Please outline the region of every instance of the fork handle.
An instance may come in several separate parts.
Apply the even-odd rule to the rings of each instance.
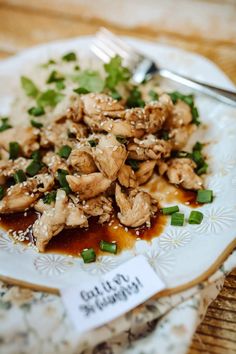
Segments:
[[[233,106],[236,107],[236,92],[235,92],[210,85],[193,79],[189,79],[189,78],[178,74],[174,72],[170,71],[166,69],[159,69],[158,74],[161,76],[182,84],[186,86],[190,87],[200,92],[208,95],[222,102]]]

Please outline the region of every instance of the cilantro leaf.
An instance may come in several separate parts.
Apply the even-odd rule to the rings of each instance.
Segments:
[[[56,63],[56,61],[52,59],[49,59],[47,63],[41,65],[42,68],[47,68],[51,65],[57,64]]]
[[[105,86],[111,90],[114,90],[117,85],[121,82],[127,81],[129,80],[131,76],[130,72],[128,68],[122,66],[122,61],[120,56],[117,55],[111,59],[109,63],[105,64],[104,63],[104,68],[107,74],[106,80],[105,82]]]
[[[62,55],[62,60],[65,61],[69,62],[72,61],[76,61],[77,59],[76,53],[72,52],[70,52],[68,53],[63,56]]]
[[[5,117],[3,118],[1,118],[2,123],[0,127],[0,132],[2,132],[8,129],[12,128],[12,127],[9,123],[9,118]]]
[[[64,94],[63,94],[51,89],[41,93],[37,100],[37,104],[42,107],[44,107],[49,106],[54,108],[64,97]]]
[[[96,92],[98,93],[102,91],[104,87],[104,82],[101,77],[99,71],[85,70],[78,75],[74,77],[74,81],[78,82],[81,88],[85,89],[90,92]]]
[[[130,93],[130,95],[127,100],[126,105],[128,108],[139,107],[144,107],[145,105],[145,103],[143,99],[142,100],[142,95],[141,93],[136,86],[134,86]]]
[[[151,99],[151,100],[156,101],[157,101],[159,97],[157,93],[153,90],[150,90],[148,93],[148,94]]]
[[[36,98],[39,93],[39,91],[35,84],[34,85],[33,81],[28,78],[24,76],[22,76],[21,79],[21,83],[22,87],[24,90],[27,96],[31,97]]]

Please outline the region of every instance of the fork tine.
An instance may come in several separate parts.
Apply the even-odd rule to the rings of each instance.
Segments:
[[[130,54],[120,46],[116,44],[113,40],[113,39],[107,37],[100,33],[100,34],[97,35],[98,40],[100,40],[104,45],[105,46],[112,49],[114,52],[114,53],[119,55],[124,59],[128,59],[130,56]]]
[[[109,46],[101,40],[99,38],[96,38],[95,42],[94,40],[94,44],[101,50],[103,50],[104,53],[111,58],[113,57],[118,53],[116,52]]]
[[[136,55],[135,51],[134,50],[130,45],[123,41],[117,36],[105,28],[103,27],[97,32],[98,36],[100,36],[100,35],[107,39],[109,39],[111,43],[112,43],[117,46],[116,47],[120,49],[127,55],[127,54],[131,55],[132,54]]]
[[[111,60],[110,59],[109,55],[108,55],[94,43],[93,42],[90,48],[94,54],[104,62],[107,63]]]

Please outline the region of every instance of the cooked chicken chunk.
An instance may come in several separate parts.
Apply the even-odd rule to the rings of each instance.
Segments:
[[[112,203],[111,199],[106,197],[102,195],[92,198],[86,201],[86,203],[83,203],[82,206],[83,209],[85,214],[89,216],[99,216],[99,218],[98,222],[101,223],[107,222],[110,220],[113,210]]]
[[[99,170],[107,177],[112,180],[116,179],[119,170],[125,161],[127,156],[127,152],[125,146],[116,139],[114,135],[109,134],[107,135],[102,135],[100,139],[98,144],[93,149],[93,154],[94,160]]]
[[[120,209],[120,211],[117,215],[121,223],[127,226],[133,227],[137,227],[147,222],[150,223],[150,218],[152,214],[152,201],[150,196],[148,193],[141,191],[133,190],[133,192],[128,196],[121,191],[121,187],[117,184],[116,187],[115,196],[117,204]]]
[[[135,188],[137,185],[137,179],[135,173],[130,166],[124,164],[119,171],[118,176],[119,183],[123,186],[127,188]]]
[[[156,161],[153,161],[149,160],[144,162],[143,162],[139,164],[139,168],[137,172],[135,174],[138,185],[141,185],[145,183],[150,179],[153,174],[154,169],[156,164]]]
[[[77,146],[72,149],[68,162],[72,166],[74,170],[79,172],[82,174],[89,174],[97,171],[97,168],[92,156],[92,153],[91,148],[82,145],[77,147]]]
[[[53,174],[55,174],[58,169],[61,169],[68,170],[68,167],[65,161],[57,154],[51,151],[50,151],[46,153],[42,160],[47,166],[49,171]]]
[[[70,187],[73,192],[78,193],[81,200],[92,198],[106,191],[111,184],[112,181],[104,176],[103,174],[99,172],[95,172],[87,175],[76,176],[68,175],[66,177],[68,183]]]
[[[54,182],[53,178],[49,175],[45,174],[45,175],[42,174],[28,179],[27,181],[17,184],[11,187],[7,190],[6,194],[0,202],[0,213],[5,213],[20,212],[25,210],[32,206],[42,193],[52,188]]]
[[[22,151],[24,155],[25,156],[29,157],[33,151],[39,148],[39,143],[37,142],[39,134],[39,130],[35,128],[31,127],[21,127],[19,130],[19,127],[15,127],[9,129],[2,132],[0,132],[0,147],[1,147],[8,151],[10,142],[18,142]]]
[[[71,120],[75,122],[78,122],[82,120],[83,116],[83,104],[81,99],[79,98],[81,97],[73,97],[73,102],[70,108],[67,110],[66,115],[67,119]]]
[[[36,245],[40,252],[44,251],[46,246],[53,236],[57,235],[64,227],[66,221],[67,213],[67,207],[66,209],[68,199],[65,192],[59,189],[57,192],[55,206],[43,212],[40,218],[36,220],[33,226],[33,234],[36,239]]]
[[[77,205],[73,204],[75,203],[70,202],[67,207],[67,211],[66,226],[71,227],[88,227],[88,222],[86,216],[85,216],[81,206]]]
[[[80,123],[76,123],[68,119],[63,122],[60,122],[52,123],[43,128],[42,129],[40,135],[41,135],[41,139],[40,143],[42,147],[46,147],[47,148],[53,145],[59,148],[63,145],[71,145],[71,141],[69,139],[71,136],[76,138],[79,139],[87,136],[87,129],[85,125]]]
[[[174,158],[176,159],[171,159],[167,164],[168,168],[166,173],[170,183],[177,184],[181,185],[183,188],[192,190],[196,190],[201,189],[203,184],[201,178],[194,172],[194,168],[196,168],[196,164],[190,159],[186,158]]]
[[[129,143],[128,147],[129,157],[133,159],[140,160],[144,160],[151,159],[156,160],[170,156],[171,148],[171,144],[167,141],[159,139],[158,139],[153,135],[150,134],[143,139],[142,140],[136,139],[135,138],[133,143]]]
[[[165,127],[168,129],[178,128],[190,124],[192,120],[192,116],[190,106],[184,102],[180,100],[178,100],[176,104],[173,107],[172,113],[168,115],[167,119],[165,122]]]
[[[98,115],[113,117],[119,117],[123,115],[124,107],[116,100],[115,100],[111,97],[105,94],[100,94],[91,93],[81,96],[81,99],[83,103],[83,107],[84,113],[87,116],[100,116]]]
[[[169,133],[170,138],[169,142],[172,144],[172,148],[175,150],[180,150],[184,148],[189,138],[196,128],[196,126],[192,124],[188,124],[190,125],[183,126],[178,128],[172,129],[170,135]]]
[[[25,171],[27,167],[31,162],[32,160],[24,158],[25,157],[20,157],[15,160],[0,160],[0,175],[4,176],[9,177],[15,173],[16,171],[21,169],[21,170]]]

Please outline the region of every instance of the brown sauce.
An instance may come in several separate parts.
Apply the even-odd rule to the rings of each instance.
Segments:
[[[117,219],[113,219],[112,225],[106,224],[98,224],[96,219],[91,218],[89,223],[90,225],[88,229],[82,229],[78,228],[72,229],[65,229],[51,240],[47,246],[46,253],[60,253],[68,255],[78,256],[83,249],[92,247],[98,253],[100,253],[99,247],[99,243],[101,240],[110,241],[108,242],[115,241],[117,242],[119,252],[124,249],[128,249],[132,247],[138,237],[145,240],[149,240],[160,235],[163,231],[168,217],[159,214],[151,220],[151,227],[149,228],[144,226],[137,229],[126,229],[122,226],[119,225],[119,221]],[[27,211],[27,213],[19,213],[7,215],[2,215],[1,219],[0,226],[6,230],[20,231],[20,230],[24,231],[37,219],[37,213],[33,211]],[[29,237],[29,241],[24,241],[27,242],[32,241],[31,231],[26,235]]]
[[[159,236],[164,230],[168,217],[157,213],[157,216],[151,220],[151,228],[143,226],[137,229],[125,228],[119,224],[119,222],[115,217],[112,221],[112,225],[108,224],[98,224],[96,218],[89,218],[89,229],[83,229],[78,228],[74,229],[65,229],[51,240],[47,247],[46,252],[60,253],[68,255],[78,256],[83,249],[93,247],[97,253],[100,253],[99,244],[101,240],[117,242],[119,252],[122,250],[132,248],[137,238],[143,239],[149,241],[153,238]],[[149,192],[160,201],[160,206],[163,207],[168,204],[176,204],[181,203],[194,208],[200,206],[196,201],[196,192],[187,191],[169,184],[164,178],[157,176],[153,176],[151,180],[147,183],[143,189]],[[7,231],[11,230],[19,232],[20,230],[25,231],[37,218],[37,213],[34,211],[28,211],[25,213],[20,213],[5,215],[1,215],[0,226]],[[33,238],[30,229],[28,233],[29,241],[26,242],[32,242]]]

